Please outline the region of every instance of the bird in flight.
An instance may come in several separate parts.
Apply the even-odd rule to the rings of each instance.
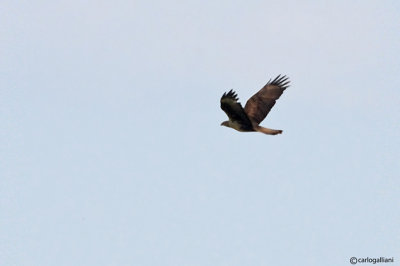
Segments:
[[[221,103],[221,109],[226,113],[230,120],[221,123],[221,126],[230,127],[241,132],[259,132],[270,135],[282,134],[282,130],[278,130],[266,128],[258,125],[263,121],[284,91],[285,89],[289,87],[289,82],[288,77],[284,76],[278,75],[274,80],[270,81],[260,90],[248,100],[244,108],[242,106],[238,100],[237,94],[232,90],[223,94],[220,101]]]

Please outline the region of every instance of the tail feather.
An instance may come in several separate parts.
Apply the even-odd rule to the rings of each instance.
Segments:
[[[275,135],[280,134],[284,131],[281,130],[278,130],[266,128],[264,127],[258,126],[254,129],[258,132],[259,132],[270,135]]]

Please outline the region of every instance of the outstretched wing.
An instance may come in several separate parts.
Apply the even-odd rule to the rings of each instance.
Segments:
[[[288,77],[279,75],[272,82],[271,80],[259,91],[248,100],[245,106],[244,110],[247,115],[251,121],[257,123],[257,124],[261,123],[268,114],[272,108],[275,104],[277,99],[281,96],[283,92],[289,85]]]
[[[250,120],[246,114],[242,106],[238,101],[237,94],[232,90],[231,89],[228,93],[224,93],[220,100],[221,104],[221,108],[227,115],[231,121],[240,123],[244,128],[247,128],[252,129],[252,124]]]

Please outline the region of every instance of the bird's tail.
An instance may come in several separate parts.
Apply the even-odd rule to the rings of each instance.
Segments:
[[[280,130],[278,130],[266,128],[264,127],[259,126],[255,127],[255,129],[258,133],[259,132],[270,135],[275,135],[280,134],[284,131]]]

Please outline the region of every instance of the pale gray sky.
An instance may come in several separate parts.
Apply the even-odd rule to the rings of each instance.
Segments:
[[[276,265],[349,265],[350,257],[394,257],[396,266],[400,260],[400,167],[398,161],[400,157],[400,5],[398,1],[68,1],[2,1],[0,13],[0,260],[2,265],[33,266],[78,265],[172,265]],[[288,75],[292,82],[262,125],[284,130],[283,135],[269,136],[256,133],[241,133],[219,126],[226,117],[219,107],[219,99],[226,90],[235,89],[243,103],[269,80],[280,73]]]

